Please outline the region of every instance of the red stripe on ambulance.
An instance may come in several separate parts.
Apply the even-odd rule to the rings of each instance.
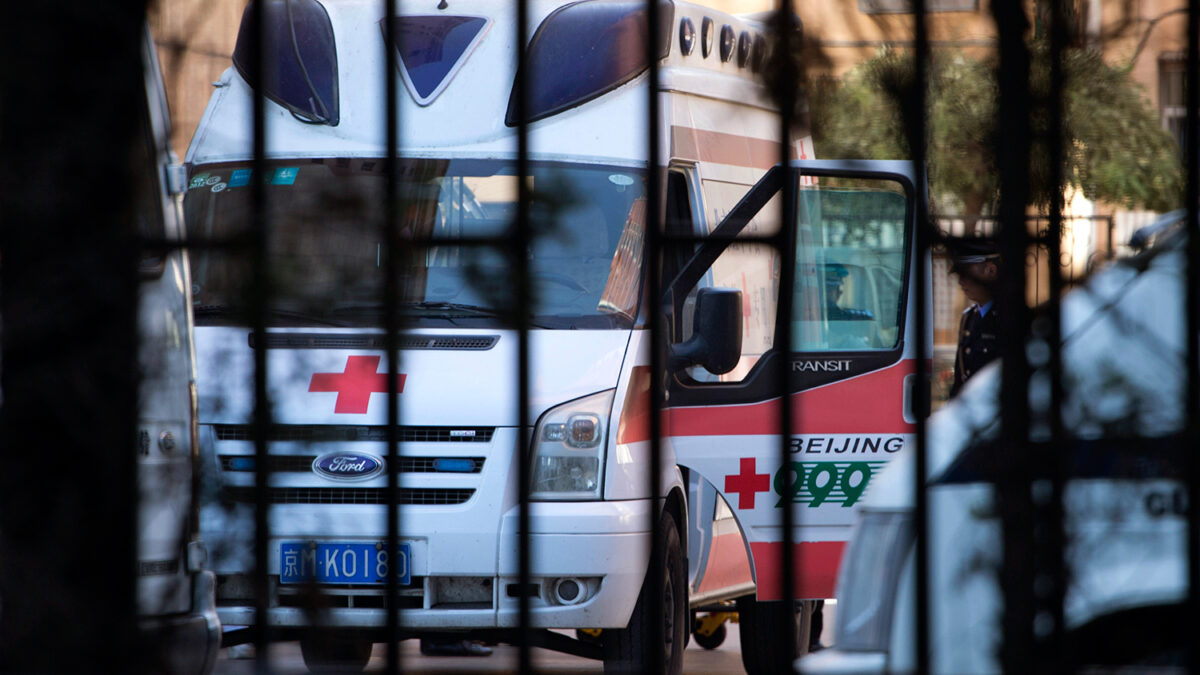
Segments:
[[[912,360],[904,360],[888,368],[795,394],[790,397],[796,434],[853,434],[906,433],[911,431],[912,425],[903,419],[903,394],[904,378],[913,372]],[[666,411],[667,435],[676,436],[766,435],[780,433],[778,398],[756,404],[673,408]]]
[[[841,541],[822,542],[794,542],[793,571],[794,597],[799,599],[830,598],[834,597],[838,569],[846,543]],[[750,546],[755,566],[758,600],[782,600],[781,568],[782,542],[752,542]]]

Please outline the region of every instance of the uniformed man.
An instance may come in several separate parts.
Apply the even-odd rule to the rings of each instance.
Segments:
[[[962,292],[972,305],[964,311],[961,319],[954,370],[954,381],[949,394],[953,397],[958,393],[965,381],[998,356],[999,313],[995,305],[995,288],[1000,272],[1000,257],[993,241],[986,240],[961,243],[952,249],[953,264],[950,271],[957,275]]]

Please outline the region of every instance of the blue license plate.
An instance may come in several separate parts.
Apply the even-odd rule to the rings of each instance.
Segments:
[[[411,585],[411,572],[409,564],[411,557],[410,544],[399,543],[397,555],[388,556],[384,546],[372,543],[306,542],[282,542],[281,547],[280,582],[284,584],[314,583],[327,584],[386,584],[389,565],[396,560],[399,585]]]

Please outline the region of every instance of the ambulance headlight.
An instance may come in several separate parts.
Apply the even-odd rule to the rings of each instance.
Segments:
[[[582,500],[599,499],[608,426],[615,390],[608,390],[565,403],[549,410],[540,419],[534,433],[532,452],[531,500]]]
[[[898,592],[899,574],[913,543],[912,513],[906,512],[880,512],[864,511],[846,553],[838,583],[837,636],[838,648],[855,651],[883,651],[887,649],[895,598]]]

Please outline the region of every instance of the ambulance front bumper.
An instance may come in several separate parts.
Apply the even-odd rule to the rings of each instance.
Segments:
[[[529,597],[534,628],[621,628],[627,625],[641,589],[649,559],[648,547],[651,501],[645,500],[598,502],[545,502],[530,504],[530,584],[525,591]],[[501,517],[498,539],[484,545],[482,533],[450,533],[426,527],[416,513],[404,512],[402,541],[410,545],[412,584],[401,591],[402,622],[406,629],[478,629],[518,627],[521,590],[519,579],[518,513],[515,505]],[[383,587],[354,587],[322,586],[325,595],[319,615],[299,601],[305,589],[279,584],[281,542],[295,540],[301,532],[289,533],[287,508],[273,508],[269,568],[272,584],[267,624],[278,627],[305,627],[318,617],[322,626],[352,629],[373,629],[387,626]],[[255,624],[253,603],[219,597],[218,613],[224,626]],[[337,541],[378,541],[379,535],[350,537],[341,529]],[[486,550],[498,551],[498,556],[479,555]],[[232,575],[222,578],[232,584]]]

